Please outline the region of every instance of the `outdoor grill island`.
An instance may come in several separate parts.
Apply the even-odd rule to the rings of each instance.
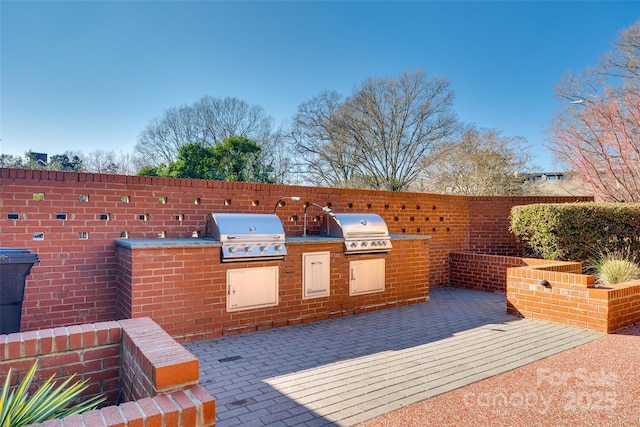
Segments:
[[[297,324],[429,300],[429,235],[389,234],[387,225],[381,216],[370,213],[325,213],[324,223],[315,230],[328,230],[319,234],[290,236],[284,233],[285,225],[277,215],[262,213],[215,213],[207,214],[203,238],[159,239],[116,239],[119,278],[118,307],[120,317],[150,317],[174,337],[188,340]],[[174,306],[189,307],[188,314],[175,316]]]

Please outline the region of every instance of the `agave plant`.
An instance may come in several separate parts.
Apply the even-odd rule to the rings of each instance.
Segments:
[[[39,363],[37,360],[28,372],[18,388],[9,393],[11,378],[11,368],[7,375],[0,396],[0,427],[19,427],[31,424],[43,422],[51,419],[60,418],[94,409],[106,399],[102,395],[95,396],[81,403],[67,407],[76,398],[87,388],[87,380],[79,381],[71,384],[75,374],[70,377],[57,387],[53,380],[55,376],[54,374],[31,395],[29,395],[29,390]]]

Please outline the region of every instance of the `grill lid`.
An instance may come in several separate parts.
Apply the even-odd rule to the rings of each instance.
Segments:
[[[355,213],[332,213],[329,222],[329,236],[340,237],[345,238],[345,248],[347,253],[380,252],[387,252],[392,248],[387,225],[380,215],[375,214]]]
[[[207,237],[214,238],[223,242],[231,240],[284,240],[284,230],[281,222],[278,216],[273,214],[259,214],[211,213],[207,219],[206,232]]]
[[[277,257],[282,258],[286,253],[284,230],[281,222],[278,216],[274,214],[256,214],[210,213],[207,218],[205,229],[205,237],[219,240],[222,244],[222,261],[272,258]]]

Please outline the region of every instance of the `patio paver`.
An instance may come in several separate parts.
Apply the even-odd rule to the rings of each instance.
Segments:
[[[432,289],[430,302],[306,324],[184,344],[200,360],[201,384],[216,398],[217,426],[349,426],[437,395],[510,370],[602,337],[603,334],[556,324],[515,317],[505,314],[505,294],[486,293],[452,288]]]

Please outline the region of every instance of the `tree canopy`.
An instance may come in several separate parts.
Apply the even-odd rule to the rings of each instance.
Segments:
[[[140,134],[134,150],[149,161],[147,171],[161,164],[170,164],[177,161],[180,148],[188,144],[197,143],[204,147],[214,147],[229,138],[243,135],[259,146],[259,163],[270,166],[274,179],[283,183],[290,171],[289,158],[282,149],[283,143],[281,132],[275,128],[272,117],[267,114],[261,106],[251,104],[233,97],[217,98],[207,95],[192,104],[168,108],[161,116],[154,118]]]
[[[260,148],[257,143],[243,136],[235,136],[226,139],[222,142],[213,146],[205,146],[196,142],[187,144],[179,148],[177,160],[166,165],[162,164],[156,167],[146,167],[141,169],[138,175],[217,180],[230,181],[261,182],[268,183],[273,182],[271,167],[260,162]]]

